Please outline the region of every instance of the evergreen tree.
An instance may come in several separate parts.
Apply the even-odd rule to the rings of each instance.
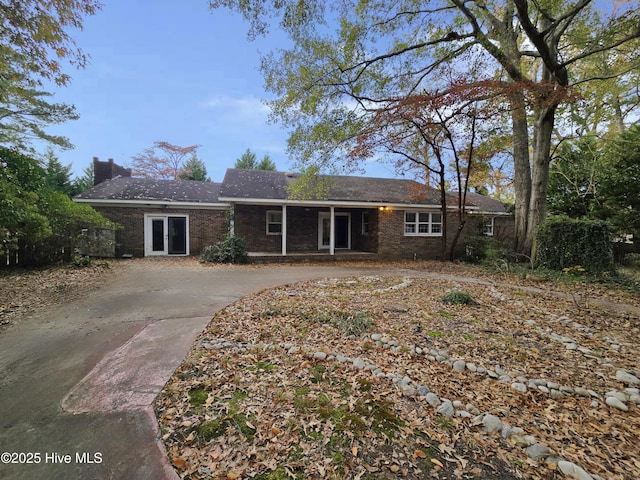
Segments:
[[[265,170],[276,171],[276,164],[272,161],[268,155],[265,155],[262,160],[258,163],[256,154],[248,148],[236,161],[233,167],[238,169],[259,170]]]
[[[193,154],[191,158],[185,163],[182,170],[178,176],[178,179],[183,180],[193,180],[198,181],[211,182],[211,179],[207,175],[207,171],[206,166],[203,161],[198,158],[196,154]]]

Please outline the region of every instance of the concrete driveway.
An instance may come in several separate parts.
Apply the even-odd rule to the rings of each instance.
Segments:
[[[241,297],[264,288],[303,280],[363,273],[372,269],[331,266],[202,267],[191,260],[131,260],[118,266],[119,270],[100,290],[88,293],[86,297],[46,313],[23,320],[0,334],[0,479],[154,479],[176,478],[164,455],[151,405],[152,401],[186,354],[195,338],[217,311]]]

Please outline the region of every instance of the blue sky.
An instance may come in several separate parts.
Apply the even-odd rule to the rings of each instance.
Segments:
[[[261,100],[267,98],[259,70],[260,54],[288,45],[286,37],[275,29],[268,37],[251,42],[246,37],[248,26],[241,17],[223,9],[211,11],[206,0],[177,1],[173,0],[105,0],[103,10],[85,20],[84,31],[71,32],[79,47],[91,56],[90,64],[83,70],[68,70],[73,79],[70,86],[53,90],[55,101],[74,104],[81,119],[50,128],[50,132],[68,137],[75,146],[73,150],[56,152],[63,165],[72,164],[74,174],[81,174],[95,155],[102,160],[109,158],[122,165],[130,165],[131,157],[152,146],[154,141],[166,141],[179,146],[201,145],[197,155],[204,161],[212,181],[221,181],[225,171],[249,147],[260,159],[267,153],[280,170],[291,170],[295,164],[286,157],[287,132],[277,125],[267,124],[268,109]],[[393,176],[393,167],[374,164],[366,170],[372,176]]]

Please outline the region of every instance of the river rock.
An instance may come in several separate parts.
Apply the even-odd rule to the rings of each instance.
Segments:
[[[606,404],[611,407],[626,412],[628,411],[628,407],[621,401],[618,398],[614,397],[607,397],[605,401]]]
[[[511,388],[521,393],[525,393],[527,392],[527,388],[525,384],[523,383],[517,382],[515,382],[511,384]]]
[[[428,392],[425,397],[425,401],[430,404],[434,408],[440,406],[441,402],[439,398],[435,393],[431,392]]]
[[[451,401],[446,399],[438,409],[437,411],[438,413],[446,416],[451,417],[455,414],[455,410]]]
[[[497,417],[490,414],[484,416],[482,421],[484,429],[487,433],[492,433],[497,431],[501,431],[503,425],[501,420]]]
[[[562,460],[558,462],[558,467],[560,471],[564,474],[577,480],[593,480],[593,477],[583,469],[577,465],[571,462]]]
[[[626,370],[617,370],[616,373],[616,379],[622,382],[632,385],[640,385],[640,379],[630,373],[625,371]]]
[[[453,368],[455,371],[462,372],[465,370],[466,366],[466,362],[463,360],[456,360],[453,364]]]
[[[535,461],[540,461],[553,454],[553,452],[545,445],[540,443],[536,443],[528,447],[527,447],[525,451],[530,458]]]

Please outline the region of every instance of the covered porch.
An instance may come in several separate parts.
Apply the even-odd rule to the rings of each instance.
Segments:
[[[246,242],[247,249],[253,259],[263,258],[273,261],[275,257],[292,257],[299,260],[303,257],[320,261],[326,257],[353,255],[376,254],[378,248],[377,233],[377,206],[362,207],[358,206],[278,203],[269,205],[235,204],[233,210],[232,231]]]

